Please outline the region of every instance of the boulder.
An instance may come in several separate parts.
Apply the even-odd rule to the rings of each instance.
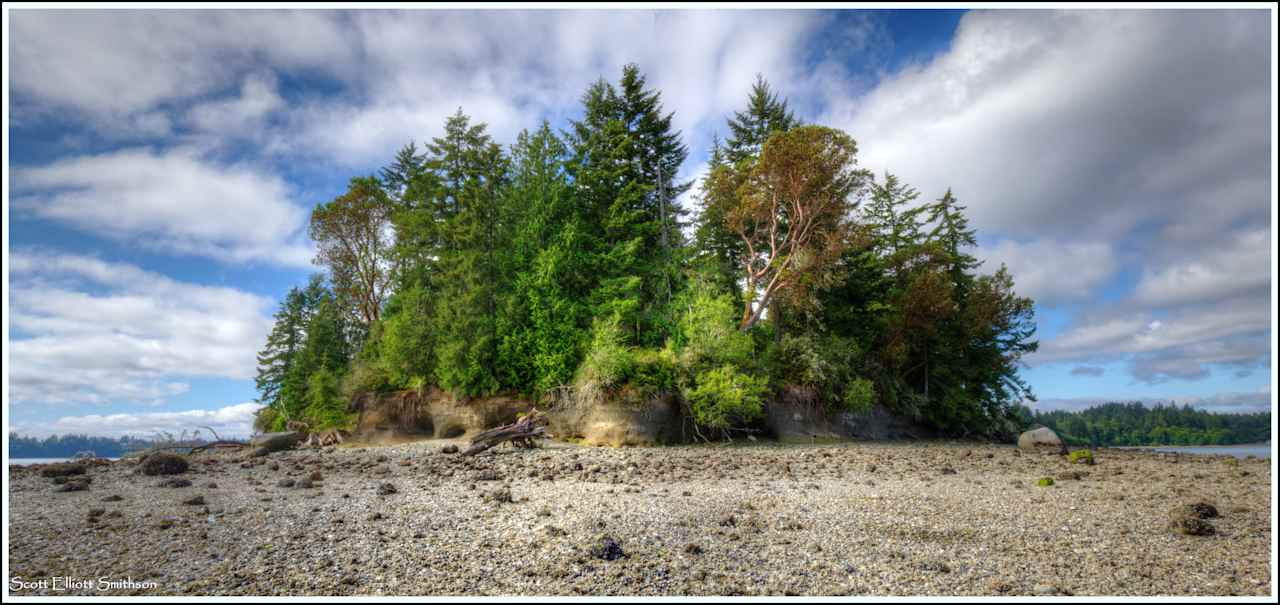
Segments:
[[[1023,450],[1030,451],[1035,451],[1058,454],[1067,454],[1067,449],[1065,445],[1055,432],[1048,428],[1043,426],[1024,432],[1018,437],[1018,447]]]
[[[249,444],[259,450],[265,449],[267,453],[285,450],[294,447],[302,438],[302,433],[295,431],[288,431],[284,432],[266,433],[253,437]],[[255,456],[259,454],[255,450]]]

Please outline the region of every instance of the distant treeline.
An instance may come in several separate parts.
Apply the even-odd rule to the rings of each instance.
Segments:
[[[1033,412],[1031,421],[1051,428],[1069,443],[1111,446],[1176,445],[1227,445],[1264,442],[1271,439],[1271,418],[1269,413],[1235,414],[1217,414],[1173,404],[1148,407],[1139,402],[1119,403],[1113,402],[1078,411]]]
[[[133,437],[113,438],[80,434],[76,435],[52,435],[42,439],[9,433],[9,457],[14,458],[58,458],[71,457],[81,452],[89,451],[100,457],[120,457],[126,453],[151,446],[152,441]]]

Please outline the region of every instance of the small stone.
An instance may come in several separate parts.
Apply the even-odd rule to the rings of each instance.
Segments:
[[[182,501],[183,505],[205,505],[205,500],[202,495],[198,495]]]
[[[627,556],[617,541],[613,538],[609,536],[603,536],[590,547],[589,551],[592,557],[608,561],[613,561]]]
[[[286,478],[278,481],[276,486],[283,488],[291,488],[296,485],[296,481],[290,478]]]
[[[383,482],[377,487],[377,491],[378,495],[389,495],[394,494],[398,492],[397,488],[392,484],[387,482]]]

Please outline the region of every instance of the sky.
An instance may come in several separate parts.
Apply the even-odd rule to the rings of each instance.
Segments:
[[[711,142],[745,100],[756,74],[762,74],[805,121],[843,129],[856,139],[860,166],[895,173],[931,201],[950,188],[968,210],[988,272],[1007,264],[1020,292],[1035,299],[1040,346],[1023,371],[1043,409],[1077,409],[1108,400],[1172,401],[1222,413],[1271,410],[1272,181],[1271,13],[1265,10],[1061,11],[820,10],[616,11],[161,11],[9,10],[8,48],[8,383],[6,419],[18,433],[146,434],[209,425],[228,435],[250,431],[256,359],[282,295],[317,270],[305,229],[311,207],[343,192],[349,178],[375,173],[402,145],[439,135],[446,117],[461,108],[507,145],[545,119],[560,128],[580,114],[580,94],[600,76],[616,82],[625,63],[638,63],[691,150],[681,178],[703,176]],[[698,208],[696,186],[681,202]]]

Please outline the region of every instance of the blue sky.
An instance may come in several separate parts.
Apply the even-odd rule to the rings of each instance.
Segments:
[[[1271,115],[1268,13],[1256,11],[540,11],[536,13],[440,11],[11,11],[9,36],[9,374],[7,419],[18,432],[128,433],[206,425],[242,433],[252,412],[254,361],[281,295],[313,272],[304,226],[309,208],[342,192],[348,178],[376,171],[407,141],[430,139],[459,106],[505,143],[547,118],[560,127],[579,112],[578,97],[597,76],[616,80],[625,62],[639,63],[692,150],[682,177],[699,178],[712,137],[744,102],[755,73],[763,74],[805,120],[846,129],[858,141],[862,166],[896,173],[932,200],[950,186],[969,209],[988,268],[1007,263],[1022,291],[1036,298],[1041,345],[1025,372],[1044,408],[1078,407],[1110,399],[1175,400],[1222,412],[1271,409]],[[696,189],[682,201],[696,209]]]

